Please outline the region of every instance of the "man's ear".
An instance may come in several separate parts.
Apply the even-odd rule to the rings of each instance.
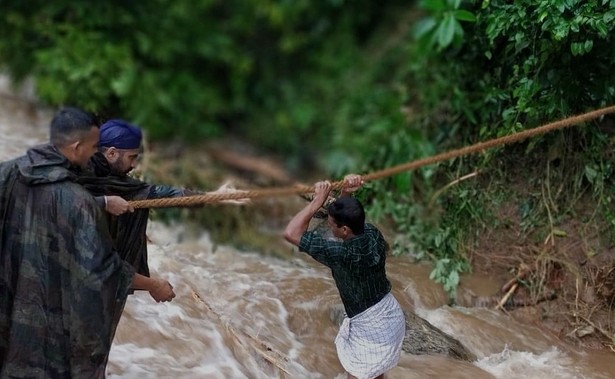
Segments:
[[[82,145],[82,141],[80,140],[76,140],[76,141],[68,145],[67,144],[67,149],[72,153],[74,154],[80,149]]]
[[[118,152],[116,148],[114,147],[108,147],[104,152],[105,157],[110,160],[114,160],[117,158]]]
[[[349,235],[351,231],[349,227],[345,225],[343,226],[342,227],[342,232],[344,236],[345,237],[349,236]]]

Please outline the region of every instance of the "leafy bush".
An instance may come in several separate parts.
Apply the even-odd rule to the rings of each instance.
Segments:
[[[0,65],[18,80],[32,74],[41,98],[51,104],[77,104],[107,116],[119,116],[141,123],[154,138],[180,137],[192,141],[231,130],[242,133],[269,147],[288,151],[303,146],[305,136],[324,128],[320,97],[323,93],[330,99],[337,88],[326,80],[328,75],[353,59],[339,60],[353,52],[378,24],[385,6],[373,0],[352,1],[330,0],[321,2],[268,0],[230,1],[157,0],[145,2],[106,1],[102,2],[43,1],[25,2],[4,0],[0,20]]]
[[[352,170],[372,171],[468,144],[510,134],[575,114],[612,104],[615,99],[615,73],[609,68],[615,56],[614,30],[615,2],[607,0],[499,1],[424,0],[420,2],[422,16],[412,30],[417,39],[404,38],[389,46],[378,68],[367,70],[373,76],[367,80],[369,90],[357,93],[344,111],[346,126],[337,126],[337,141],[360,147],[359,154],[340,160],[339,153],[332,159],[338,169],[341,162],[348,162]],[[488,192],[485,181],[470,180],[447,187],[465,175],[478,170],[502,181],[518,162],[517,154],[531,154],[526,161],[541,165],[550,160],[560,161],[551,174],[575,188],[567,199],[561,198],[562,209],[570,210],[564,203],[582,192],[587,185],[592,186],[599,203],[610,204],[611,199],[604,190],[612,168],[605,153],[607,140],[599,129],[582,128],[547,135],[506,149],[493,149],[475,157],[465,157],[373,184],[375,201],[370,208],[372,216],[391,219],[397,227],[400,237],[399,251],[412,251],[418,258],[429,257],[434,263],[432,278],[441,283],[453,295],[460,273],[468,269],[466,252],[490,216],[487,210],[501,195]],[[531,175],[539,181],[543,174],[536,170]],[[605,217],[611,221],[614,217],[606,211]],[[354,140],[361,137],[366,137],[363,143]]]
[[[428,118],[433,111],[446,113],[445,123],[438,123],[442,116],[436,118],[434,133],[448,133],[458,144],[469,143],[510,134],[548,122],[611,104],[615,101],[615,75],[609,67],[615,56],[615,1],[550,0],[546,1],[482,1],[439,0],[422,2],[429,15],[417,29],[421,41],[413,57],[422,61],[411,68],[409,78],[423,90],[415,95]],[[478,158],[463,158],[466,162],[485,172],[495,169],[514,172],[492,158],[505,156],[512,166],[520,161],[513,154],[532,154],[530,161],[561,160],[559,177],[563,178],[568,170],[568,182],[577,185],[571,196],[581,191],[578,183],[590,183],[596,193],[603,194],[603,179],[610,169],[605,152],[605,139],[600,132],[590,128],[562,132],[525,142],[525,152],[515,147],[491,151]],[[440,231],[459,235],[462,240],[471,240],[473,232],[486,216],[480,213],[457,213],[465,202],[471,208],[480,209],[487,199],[480,197],[464,197],[465,187],[454,187],[444,198],[445,216],[440,219]],[[450,267],[436,265],[433,275],[446,285],[454,271],[464,266]],[[437,254],[442,250],[433,245],[437,262],[452,258],[450,254]],[[563,148],[557,148],[562,134],[573,136]],[[457,249],[452,261],[463,260],[463,252]],[[609,203],[610,197],[599,196],[597,201]],[[575,167],[562,162],[583,162]],[[463,163],[448,166],[455,169]],[[564,204],[570,199],[558,199]]]

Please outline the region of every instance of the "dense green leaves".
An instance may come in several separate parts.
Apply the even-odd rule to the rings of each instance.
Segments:
[[[368,0],[350,2],[335,0],[321,2],[269,0],[262,1],[156,0],[145,2],[74,2],[64,1],[23,3],[16,1],[4,1],[0,18],[0,64],[18,79],[34,75],[41,98],[53,105],[71,103],[112,116],[120,116],[136,121],[146,127],[154,137],[182,136],[191,141],[232,128],[280,150],[296,148],[299,142],[288,144],[298,127],[300,137],[312,129],[318,130],[324,119],[318,107],[317,89],[311,89],[313,81],[322,81],[341,66],[335,60],[343,56],[342,50],[351,52],[376,25],[383,8],[379,2]],[[268,127],[274,136],[280,135],[284,141],[263,138],[262,127]]]
[[[421,38],[428,41],[428,47],[437,46],[440,50],[447,47],[453,43],[457,44],[461,43],[464,32],[462,27],[461,22],[475,22],[477,17],[471,12],[464,9],[459,9],[461,2],[460,0],[423,0],[420,4],[425,9],[429,11],[433,15],[427,17],[421,21],[417,28],[417,35]]]
[[[572,0],[515,1],[497,0],[450,2],[441,0],[421,2],[427,16],[415,32],[421,42],[413,51],[413,57],[419,63],[409,64],[408,81],[421,90],[409,95],[415,101],[414,106],[422,110],[432,135],[445,134],[461,145],[506,135],[568,116],[615,103],[615,73],[611,67],[615,58],[614,1]],[[471,243],[473,233],[487,215],[484,206],[490,203],[480,198],[466,197],[467,189],[465,185],[454,187],[438,199],[444,210],[435,216],[415,238],[427,251],[431,251],[436,265],[432,276],[450,289],[455,278],[451,272],[462,268],[452,266],[463,259],[463,246]],[[606,173],[610,173],[610,164],[606,163],[604,138],[595,129],[582,129],[568,143],[564,151],[549,147],[558,140],[557,134],[527,141],[525,152],[538,162],[547,158],[542,156],[547,150],[551,159],[575,159],[585,164],[560,166],[558,175],[577,191],[589,182],[600,203],[611,197],[604,197]],[[482,172],[497,167],[497,151],[489,151],[479,159],[467,158],[453,162],[442,171],[451,182],[465,173],[464,160]],[[424,237],[447,234],[449,245]],[[460,9],[469,13],[453,18],[451,14]],[[455,31],[453,19],[457,20],[463,31]],[[539,177],[543,174],[538,171],[531,174]]]

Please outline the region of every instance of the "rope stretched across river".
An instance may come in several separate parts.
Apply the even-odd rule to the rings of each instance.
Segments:
[[[428,157],[395,166],[362,176],[364,181],[376,180],[394,175],[402,172],[414,170],[418,168],[462,156],[480,152],[498,146],[502,146],[520,141],[531,137],[548,133],[552,131],[583,123],[611,113],[615,113],[615,105],[564,119],[510,135],[493,139]],[[131,201],[130,204],[135,208],[151,208],[184,207],[216,203],[225,200],[253,199],[285,196],[299,194],[308,194],[314,192],[314,186],[306,186],[298,185],[293,187],[272,188],[215,193],[214,192],[191,196]],[[338,189],[342,187],[343,181],[332,182],[333,189]]]

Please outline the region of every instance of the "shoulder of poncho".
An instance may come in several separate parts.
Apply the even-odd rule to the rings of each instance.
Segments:
[[[75,172],[76,168],[60,153],[52,146],[43,145],[29,149],[26,155],[17,159],[16,161],[19,171],[20,181],[29,185],[34,185],[49,184],[67,181],[74,181],[76,177],[77,173]]]
[[[23,160],[24,159],[23,155],[22,157],[15,158],[11,160],[0,162],[0,173],[5,173],[11,170],[13,170],[17,169],[19,160]]]
[[[66,199],[72,202],[69,204],[59,204],[59,206],[68,206],[70,213],[77,214],[83,211],[90,212],[99,207],[93,195],[88,192],[84,187],[77,183],[70,181],[62,181],[64,182],[53,183],[47,186],[47,190],[55,193],[58,198]]]

